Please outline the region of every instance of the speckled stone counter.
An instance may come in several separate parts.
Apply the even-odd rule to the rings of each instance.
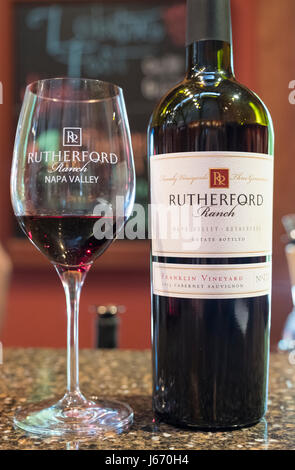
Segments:
[[[109,433],[99,438],[82,438],[78,441],[53,437],[43,439],[14,429],[12,423],[12,416],[19,405],[23,406],[28,402],[62,395],[65,387],[65,352],[58,350],[32,349],[5,349],[3,363],[0,367],[0,450],[9,449],[98,449],[117,450],[121,449],[132,450],[143,449],[164,450],[190,450],[194,449],[203,450],[233,449],[237,450],[250,449],[295,449],[295,366],[287,355],[271,355],[269,409],[265,419],[254,427],[230,432],[207,433],[177,429],[164,424],[154,426],[151,405],[151,385],[150,352],[81,350],[80,362],[82,391],[89,395],[111,397],[129,403],[135,411],[134,425],[128,432],[120,435]]]

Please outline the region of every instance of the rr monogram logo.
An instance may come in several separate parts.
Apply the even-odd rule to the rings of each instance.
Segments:
[[[210,188],[229,188],[229,169],[210,169]]]
[[[82,129],[80,128],[72,128],[66,127],[64,128],[63,129],[63,146],[82,146]]]

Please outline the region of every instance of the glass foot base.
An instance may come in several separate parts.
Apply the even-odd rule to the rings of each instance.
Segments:
[[[66,396],[57,403],[47,401],[30,405],[26,408],[18,410],[14,418],[14,424],[18,427],[28,432],[43,435],[57,436],[68,435],[93,435],[104,434],[107,432],[121,433],[129,428],[133,421],[133,411],[129,406],[120,402],[114,402],[106,400],[87,400],[80,395],[79,400]]]

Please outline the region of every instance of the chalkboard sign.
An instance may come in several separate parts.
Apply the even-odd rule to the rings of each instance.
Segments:
[[[136,200],[146,207],[148,198],[146,144],[146,131],[150,115],[156,104],[166,91],[182,79],[185,67],[185,0],[151,2],[126,0],[119,3],[103,2],[86,2],[81,3],[60,1],[53,3],[23,2],[14,4],[16,39],[15,43],[16,106],[15,118],[17,119],[26,85],[34,80],[59,76],[94,78],[114,83],[123,88],[131,130],[137,177]]]
[[[163,94],[183,77],[184,63],[185,7],[183,0],[153,3],[148,1],[134,2],[112,3],[91,2],[75,3],[23,3],[15,5],[16,59],[17,101],[21,102],[21,94],[26,84],[34,79],[57,76],[66,76],[96,78],[116,83],[123,88],[132,132],[145,132],[149,117],[156,103]]]

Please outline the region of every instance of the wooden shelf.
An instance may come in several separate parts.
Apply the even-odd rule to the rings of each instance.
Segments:
[[[143,240],[131,241],[123,240],[119,240],[112,245],[94,265],[92,269],[100,271],[112,270],[113,271],[149,271],[149,241]],[[40,253],[29,241],[25,239],[11,238],[6,245],[13,264],[14,268],[26,270],[37,269],[48,269],[48,261],[45,256]]]

